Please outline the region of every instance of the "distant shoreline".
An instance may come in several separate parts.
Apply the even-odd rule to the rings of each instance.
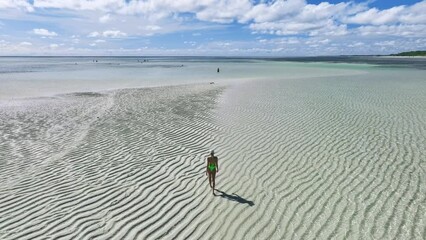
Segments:
[[[395,54],[391,54],[391,56],[396,56],[413,57],[426,57],[426,51],[409,51],[407,52],[402,52]]]
[[[390,58],[405,59],[426,59],[426,56],[407,56],[391,55],[385,55],[381,56],[377,56],[377,57],[386,58]]]
[[[96,56],[82,55],[45,55],[47,56],[39,55],[0,55],[0,58],[84,58],[93,59],[100,58],[98,59],[113,58],[126,58],[147,59],[152,58],[156,59],[173,58],[191,59],[195,58],[202,59],[243,59],[264,60],[287,59],[294,59],[309,58],[313,59],[318,58],[331,58],[370,57],[384,57],[407,58],[426,58],[426,51],[417,51],[420,52],[424,52],[424,56],[423,54],[417,55],[416,54],[410,55],[411,52],[404,52],[396,54],[381,55],[377,54],[365,55],[327,55],[305,56],[211,56],[207,55],[203,56],[197,56],[161,55],[149,55],[145,56],[131,55]]]

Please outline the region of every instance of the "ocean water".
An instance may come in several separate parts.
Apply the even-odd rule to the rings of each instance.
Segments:
[[[341,63],[337,64],[325,63],[310,63],[270,61],[257,59],[200,58],[155,57],[147,58],[125,57],[0,57],[0,100],[16,98],[24,98],[53,96],[59,94],[74,92],[85,92],[102,91],[116,89],[162,86],[196,83],[208,83],[213,81],[219,83],[228,83],[239,80],[262,79],[283,79],[360,73],[365,69],[371,68],[371,65]],[[220,73],[217,73],[217,68],[220,68]]]
[[[220,187],[256,204],[256,208],[247,208],[242,204],[223,213],[226,227],[222,227],[220,221],[212,221],[210,226],[223,238],[236,239],[256,238],[265,239],[425,239],[426,203],[426,144],[426,84],[425,71],[409,68],[374,67],[363,74],[344,76],[258,81],[237,85],[227,90],[222,97],[222,106],[217,113],[223,134],[217,144],[217,154],[226,160],[222,164],[225,172],[220,181]],[[198,231],[197,237],[202,237],[202,231]]]
[[[89,58],[85,57],[25,58],[0,58],[0,199],[0,239],[41,239],[45,238],[86,239],[203,239],[426,239],[426,203],[426,87],[425,70],[416,63],[381,60],[386,63],[344,59],[283,59],[173,58],[135,58],[120,57]],[[219,158],[220,166],[216,184],[218,197],[212,195],[205,174],[205,156],[212,147]]]

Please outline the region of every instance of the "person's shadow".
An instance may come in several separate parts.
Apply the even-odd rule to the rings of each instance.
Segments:
[[[223,198],[227,199],[231,201],[235,201],[239,203],[246,204],[248,204],[250,206],[254,206],[254,202],[243,198],[240,196],[234,193],[231,195],[217,189],[215,189],[216,191],[220,193],[220,195],[216,195],[214,196],[219,196]]]

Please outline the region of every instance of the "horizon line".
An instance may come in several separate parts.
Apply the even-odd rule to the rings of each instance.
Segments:
[[[224,55],[0,55],[0,57],[188,57],[186,58],[193,57],[210,57],[215,58],[213,57],[222,58],[304,58],[327,57],[345,57],[368,56],[392,56],[392,54],[349,54],[347,55],[343,54],[338,55],[309,55],[287,56],[252,56],[248,55],[246,56],[242,56],[234,55],[236,56]]]

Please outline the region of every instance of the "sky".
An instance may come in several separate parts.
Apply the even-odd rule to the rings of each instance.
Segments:
[[[426,0],[366,0],[345,1],[333,0],[328,1],[316,0],[0,0],[0,55],[81,55],[100,56],[132,55],[141,56],[163,55],[172,56],[178,55],[193,56],[303,56],[388,54],[414,50],[426,50]]]

